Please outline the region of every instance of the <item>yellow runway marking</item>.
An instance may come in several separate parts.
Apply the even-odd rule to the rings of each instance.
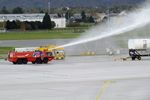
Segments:
[[[96,95],[96,100],[101,100],[102,95],[104,94],[107,89],[113,81],[107,80],[108,81],[104,81],[104,82],[97,96]]]

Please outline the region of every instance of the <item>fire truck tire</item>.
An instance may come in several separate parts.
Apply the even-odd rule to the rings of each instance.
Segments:
[[[35,62],[32,62],[32,64],[35,64]]]
[[[18,59],[17,62],[17,64],[22,64],[22,59]]]
[[[22,59],[22,63],[25,64],[29,63],[28,62],[28,60],[26,59]]]
[[[48,58],[44,58],[43,61],[44,64],[47,64],[48,62]]]
[[[63,60],[64,60],[64,57],[60,58]]]
[[[42,60],[39,58],[37,58],[35,62],[38,64],[42,64]]]
[[[13,62],[13,64],[18,64],[15,62]]]

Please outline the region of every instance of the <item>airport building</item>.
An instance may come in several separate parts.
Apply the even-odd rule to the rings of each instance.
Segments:
[[[9,21],[18,20],[23,22],[24,21],[30,21],[28,22],[34,21],[38,21],[42,22],[43,18],[45,14],[0,14],[0,22],[3,22],[9,20]],[[56,14],[51,14],[50,17],[51,15],[51,20],[54,21],[56,25],[55,28],[65,28],[66,26],[66,18],[63,17],[59,18],[54,15]]]

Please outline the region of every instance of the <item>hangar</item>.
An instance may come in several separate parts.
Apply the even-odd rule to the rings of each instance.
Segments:
[[[0,22],[3,22],[8,20],[11,21],[15,20],[24,21],[30,21],[28,22],[33,21],[38,21],[42,22],[43,18],[45,14],[43,13],[41,14],[0,14]],[[59,18],[54,14],[50,14],[51,18],[51,20],[55,22],[56,25],[55,28],[65,28],[66,26],[66,18],[64,17]]]

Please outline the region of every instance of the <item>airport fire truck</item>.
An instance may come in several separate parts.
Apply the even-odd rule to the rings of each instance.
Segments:
[[[128,43],[129,54],[133,61],[134,60],[136,59],[141,60],[141,57],[146,57],[150,56],[150,39],[130,39],[129,38]]]
[[[28,64],[26,63],[31,62],[33,64],[40,64],[45,63],[45,64],[53,60],[54,59],[53,52],[51,51],[41,51],[32,49],[32,50],[28,48],[16,48],[14,51],[10,51],[8,54],[8,61],[12,62],[14,64]]]

